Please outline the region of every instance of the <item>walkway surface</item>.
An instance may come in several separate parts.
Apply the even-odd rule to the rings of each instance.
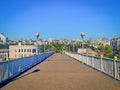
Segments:
[[[85,65],[70,57],[62,54],[54,54],[54,55],[47,59],[47,60],[36,66],[30,70],[26,72],[22,75],[15,79],[11,82],[2,88],[0,89],[3,90],[120,90],[120,82],[117,81],[112,78],[105,75]]]

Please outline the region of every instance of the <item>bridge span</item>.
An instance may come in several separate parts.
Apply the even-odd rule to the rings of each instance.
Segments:
[[[16,78],[6,85],[0,89],[1,90],[120,90],[120,82],[106,75],[91,68],[68,56],[64,54],[62,54],[56,53],[43,62],[34,67],[20,76]]]

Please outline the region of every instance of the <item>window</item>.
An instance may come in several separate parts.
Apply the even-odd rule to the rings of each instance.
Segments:
[[[36,49],[32,49],[32,53],[36,53]]]
[[[20,53],[20,48],[19,51]]]
[[[29,49],[27,49],[27,52],[29,52]]]
[[[16,52],[17,52],[16,48],[15,51]]]
[[[23,52],[23,49],[21,49],[21,52]]]
[[[26,52],[26,49],[24,49],[24,52]]]

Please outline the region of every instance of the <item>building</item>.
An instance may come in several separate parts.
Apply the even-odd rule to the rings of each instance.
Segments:
[[[107,38],[101,38],[101,40],[104,46],[109,45],[110,45],[110,40]]]
[[[116,52],[114,53],[119,52],[120,52],[120,37],[116,38],[111,39],[110,44],[112,46],[113,50],[113,52]]]
[[[99,44],[100,43],[104,45],[104,46],[109,45],[110,45],[110,40],[107,38],[102,38],[95,41],[97,42],[95,43]]]
[[[29,56],[33,56],[36,55],[37,51],[37,47],[34,45],[24,45],[18,44],[20,45],[15,45],[9,46],[9,58],[12,59],[20,58]]]
[[[3,61],[7,60],[9,56],[9,50],[7,49],[0,49],[0,62]]]
[[[53,42],[52,38],[48,38],[47,40],[49,44]]]
[[[0,35],[0,44],[4,44],[8,43],[8,39],[2,32]]]

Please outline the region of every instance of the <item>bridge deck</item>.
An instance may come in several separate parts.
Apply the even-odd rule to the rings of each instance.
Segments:
[[[117,81],[99,72],[92,69],[81,63],[68,56],[59,54],[54,54],[54,55],[47,59],[47,60],[36,66],[30,70],[26,72],[22,75],[15,79],[11,82],[2,88],[0,89],[3,90],[120,90],[120,82]]]

